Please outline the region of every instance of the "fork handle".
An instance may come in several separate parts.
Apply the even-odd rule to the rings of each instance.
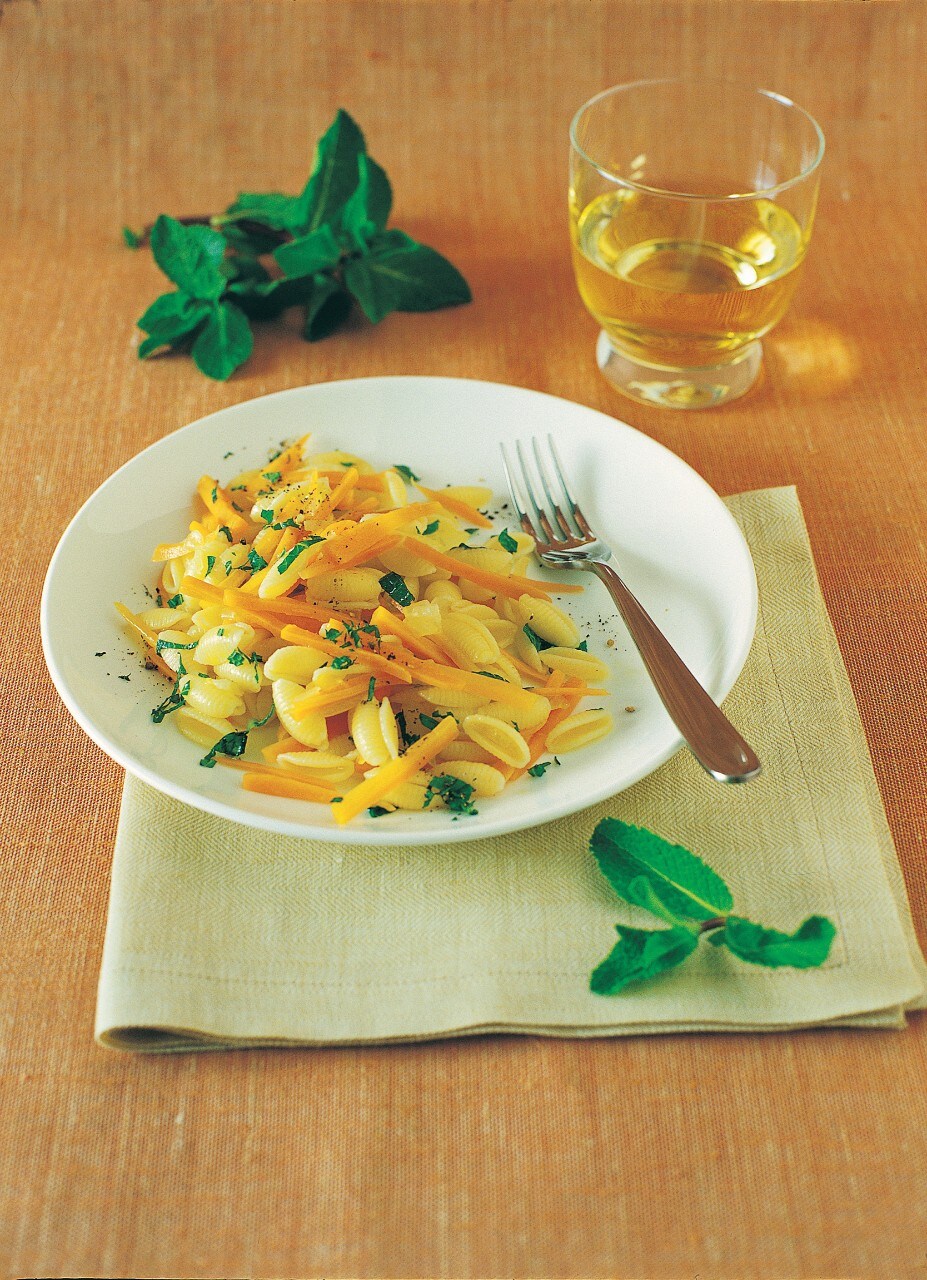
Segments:
[[[757,775],[761,768],[759,759],[690,671],[643,607],[613,568],[606,563],[594,562],[591,567],[607,588],[627,627],[665,707],[696,759],[711,776],[721,782],[744,782]]]

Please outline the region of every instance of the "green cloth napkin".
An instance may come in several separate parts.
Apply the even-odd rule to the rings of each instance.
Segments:
[[[118,831],[96,1019],[99,1043],[127,1050],[160,1051],[284,1044],[357,1043],[424,1039],[493,1031],[565,1036],[593,1036],[688,1030],[772,1030],[817,1025],[901,1027],[905,1009],[924,1006],[927,978],[857,711],[822,598],[796,493],[784,488],[740,495],[727,502],[749,541],[759,580],[760,614],[751,656],[725,707],[764,761],[764,774],[744,787],[719,787],[682,751],[647,779],[605,803],[533,830],[468,843],[406,849],[349,847],[276,836],[200,813],[127,776]],[[589,973],[613,946],[615,922],[655,922],[618,901],[588,853],[588,835],[605,814],[643,825],[698,852],[729,881],[739,913],[789,931],[812,912],[832,917],[839,930],[827,964],[818,970],[766,969],[742,963],[723,949],[704,946],[679,969],[610,998],[589,992]]]

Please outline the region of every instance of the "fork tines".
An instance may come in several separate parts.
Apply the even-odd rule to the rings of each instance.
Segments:
[[[533,537],[550,545],[594,536],[591,529],[570,489],[552,435],[547,435],[548,457],[544,456],[537,437],[532,437],[530,443],[534,464],[533,472],[526,455],[525,443],[517,439],[515,446],[519,467],[517,473],[505,445],[501,445],[503,464],[513,504],[518,514],[522,529]],[[561,496],[560,500],[554,493],[558,489]]]

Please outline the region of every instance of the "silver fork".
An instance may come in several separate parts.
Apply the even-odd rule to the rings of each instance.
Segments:
[[[756,755],[706,692],[611,565],[612,549],[595,534],[571,492],[552,438],[548,436],[550,464],[544,462],[536,437],[531,442],[535,465],[543,492],[541,498],[528,466],[522,441],[515,442],[520,471],[520,483],[516,485],[516,473],[505,447],[501,446],[508,488],[523,530],[533,537],[541,560],[548,567],[581,569],[594,572],[607,588],[626,625],[660,697],[695,758],[712,777],[721,782],[745,782],[760,773],[761,765]],[[559,503],[552,489],[551,470],[555,473],[564,503]]]

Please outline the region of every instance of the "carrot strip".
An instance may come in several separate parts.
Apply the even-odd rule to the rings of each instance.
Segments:
[[[242,784],[243,790],[281,797],[311,801],[319,803],[331,802],[335,791],[318,783],[309,783],[278,771],[280,776],[270,776],[256,770],[243,773]]]
[[[250,531],[251,525],[234,506],[228,493],[218,485],[216,481],[208,476],[204,476],[198,482],[196,492],[210,511],[221,518],[221,522],[229,527],[235,534],[245,534]]]
[[[426,763],[437,755],[443,747],[458,735],[458,726],[453,717],[449,716],[439,721],[436,727],[408,748],[405,754],[383,765],[375,776],[366,779],[355,788],[346,794],[341,802],[332,805],[332,813],[337,824],[343,825],[363,810],[375,804],[395,786],[409,779]]]
[[[261,749],[261,754],[268,763],[273,763],[278,755],[284,752],[303,749],[303,745],[289,735],[284,734],[279,740]]]
[[[524,594],[537,598],[548,599],[552,593],[574,593],[583,591],[582,585],[555,582],[545,583],[513,574],[506,576],[469,564],[449,554],[441,552],[421,539],[406,534],[402,541],[408,548],[437,567],[446,569],[459,578],[463,578],[496,593],[516,599]]]
[[[428,638],[418,636],[407,622],[395,616],[379,605],[371,614],[371,622],[378,627],[382,633],[395,635],[411,653],[417,656],[446,664],[446,656],[443,650]]]
[[[344,657],[346,653],[364,661],[372,671],[379,672],[396,681],[408,684],[413,682],[413,675],[408,668],[409,660],[397,654],[387,657],[365,648],[347,649],[331,641],[292,625],[287,625],[281,631],[282,638],[289,643],[309,647],[336,657]]]
[[[433,501],[438,503],[451,513],[464,519],[467,524],[487,529],[492,528],[492,522],[485,517],[474,507],[458,498],[428,488],[418,483],[415,487]]]
[[[407,665],[419,683],[472,693],[486,700],[506,703],[526,713],[533,709],[535,693],[518,687],[506,681],[425,660],[409,659]]]
[[[326,707],[333,707],[331,714],[336,714],[335,710],[346,710],[355,704],[365,696],[370,681],[366,676],[359,679],[354,678],[346,680],[333,689],[321,690],[317,688],[308,690],[305,697],[293,704],[292,713],[296,719],[301,719]],[[343,707],[338,705],[343,702],[347,704]]]

